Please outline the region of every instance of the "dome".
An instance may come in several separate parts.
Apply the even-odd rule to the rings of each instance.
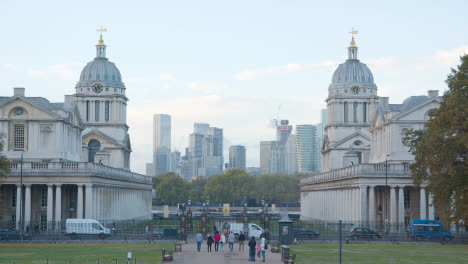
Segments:
[[[359,83],[364,86],[375,86],[373,75],[369,68],[363,63],[356,59],[350,59],[344,63],[340,64],[333,74],[331,86],[348,86],[354,83]]]
[[[87,64],[83,69],[81,73],[79,82],[78,82],[77,86],[91,86],[98,81],[103,83],[103,86],[109,86],[114,87],[125,88],[125,85],[123,84],[120,72],[114,63],[110,62],[107,58],[96,58]]]

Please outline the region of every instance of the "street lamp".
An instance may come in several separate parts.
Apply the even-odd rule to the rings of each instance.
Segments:
[[[385,164],[385,231],[387,235],[388,233],[388,226],[387,228],[388,220],[388,197],[387,199],[388,191],[388,160],[389,154],[386,155]]]

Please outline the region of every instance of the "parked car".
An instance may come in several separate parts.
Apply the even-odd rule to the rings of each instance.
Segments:
[[[350,231],[349,236],[349,238],[354,239],[381,239],[382,237],[382,235],[368,228],[354,228]]]
[[[14,229],[10,229],[0,228],[0,240],[21,240],[19,239],[29,240],[31,239],[31,235],[28,233],[24,233]]]
[[[443,223],[439,221],[433,220],[412,220],[410,228],[410,238],[415,240],[430,239],[440,239],[448,241],[454,238],[453,234],[444,228]]]
[[[162,238],[180,238],[180,230],[177,228],[171,227],[167,227],[161,226],[155,228],[152,233],[153,233],[153,237]]]
[[[304,226],[294,226],[293,229],[295,238],[300,239],[317,239],[320,235],[320,233],[316,231],[314,231]]]

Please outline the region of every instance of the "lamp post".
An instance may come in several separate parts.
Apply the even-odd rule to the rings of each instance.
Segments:
[[[189,195],[189,198],[187,202],[188,208],[187,214],[187,218],[188,226],[187,231],[191,231],[193,230],[192,219],[191,202],[191,198]]]
[[[388,222],[388,186],[388,160],[389,154],[386,155],[385,166],[385,231],[387,235],[388,233],[388,226],[387,228]]]

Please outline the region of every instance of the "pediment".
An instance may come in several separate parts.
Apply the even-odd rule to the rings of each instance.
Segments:
[[[335,148],[348,148],[351,146],[353,146],[357,148],[363,148],[368,145],[370,144],[370,138],[366,135],[360,132],[356,132],[334,143],[332,147]],[[361,145],[354,145],[354,141],[355,143],[357,141],[362,141]]]
[[[437,97],[436,97],[416,106],[415,107],[408,110],[400,113],[391,118],[393,119],[391,120],[424,120],[424,114],[431,109],[438,108],[440,105],[441,100]]]
[[[64,118],[57,114],[36,103],[32,101],[27,98],[18,96],[14,96],[7,100],[1,103],[0,106],[2,118],[23,119],[27,118],[28,119],[58,119],[63,120]],[[14,109],[20,107],[24,109],[24,114],[20,116],[17,116],[13,114]]]
[[[125,148],[125,146],[123,146],[116,141],[116,140],[109,136],[97,130],[94,130],[82,136],[82,140],[84,144],[88,145],[89,142],[94,139],[98,140],[104,148],[108,148],[112,147],[117,148]]]

